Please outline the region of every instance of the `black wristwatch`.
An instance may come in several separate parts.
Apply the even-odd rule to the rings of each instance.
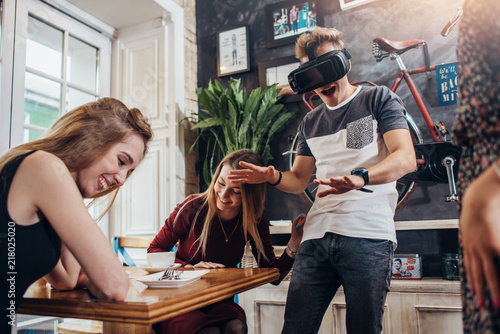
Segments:
[[[362,188],[358,189],[357,190],[365,192],[373,192],[373,190],[367,189],[363,187],[369,183],[368,169],[367,171],[367,169],[363,167],[358,167],[360,168],[356,168],[351,171],[351,175],[357,175],[362,176],[364,180],[364,184]]]

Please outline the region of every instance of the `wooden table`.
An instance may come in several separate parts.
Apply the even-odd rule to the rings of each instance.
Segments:
[[[274,268],[228,268],[211,270],[198,281],[189,285],[178,288],[158,289],[150,289],[134,279],[149,274],[137,267],[130,267],[130,287],[126,298],[124,302],[102,301],[91,297],[86,290],[58,291],[46,286],[34,284],[28,289],[19,308],[18,313],[26,314],[99,320],[103,321],[103,333],[107,334],[112,333],[153,333],[152,324],[216,302],[225,299],[242,292],[276,280],[279,276],[278,270]]]

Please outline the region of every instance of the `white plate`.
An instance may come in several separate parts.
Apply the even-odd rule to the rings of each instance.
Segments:
[[[167,268],[171,268],[175,269],[181,266],[181,264],[179,263],[175,263],[167,267],[157,267],[141,266],[137,267],[139,268],[146,271],[150,273],[156,273],[161,271],[165,271]]]
[[[163,274],[162,272],[149,275],[137,279],[137,281],[147,285],[150,288],[174,288],[181,287],[193,283],[198,280],[204,275],[211,270],[185,270],[179,279],[171,280],[159,280]]]

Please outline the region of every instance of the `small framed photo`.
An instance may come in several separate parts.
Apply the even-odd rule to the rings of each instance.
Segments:
[[[413,280],[422,280],[422,259],[419,254],[394,254],[394,257],[392,267],[392,279]]]
[[[248,71],[250,70],[249,51],[248,26],[245,26],[240,27],[224,31],[218,33],[217,40],[217,58],[218,76],[220,77],[234,74]]]
[[[367,3],[374,1],[376,0],[339,0],[341,10],[345,10]]]
[[[322,18],[319,14],[318,6],[319,0],[289,0],[266,6],[265,14],[266,18],[265,23],[266,27],[267,47],[269,48],[287,44],[294,43],[298,36],[303,33],[313,30],[317,25],[322,26]]]
[[[260,87],[264,88],[270,85],[275,84],[279,86],[286,86],[288,83],[288,74],[295,69],[299,67],[300,63],[298,59],[293,56],[289,56],[258,63],[259,77],[259,83]]]

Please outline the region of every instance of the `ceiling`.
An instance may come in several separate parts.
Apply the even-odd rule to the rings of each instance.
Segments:
[[[153,0],[66,0],[68,2],[116,29],[120,29],[147,22],[152,22],[157,18],[162,16],[165,10]]]

